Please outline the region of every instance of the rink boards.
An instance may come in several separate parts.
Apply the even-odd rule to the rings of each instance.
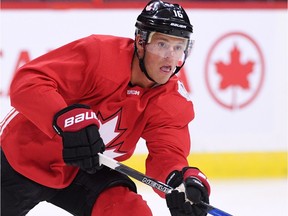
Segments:
[[[241,153],[237,152],[223,153],[191,153],[188,158],[190,166],[196,166],[201,170],[207,175],[209,179],[239,179],[243,178],[247,179],[270,178],[287,178],[287,152],[283,151],[284,152],[251,152]],[[144,173],[145,171],[145,164],[146,154],[137,154],[128,160],[123,163],[134,168]]]

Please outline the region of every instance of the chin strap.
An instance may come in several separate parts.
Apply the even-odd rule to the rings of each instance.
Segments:
[[[157,84],[157,82],[149,76],[149,75],[146,69],[144,62],[144,60],[146,52],[145,47],[144,50],[144,54],[143,58],[140,58],[138,54],[136,44],[134,44],[134,49],[137,57],[139,61],[139,66],[141,70],[145,75],[148,79],[156,84]]]
[[[155,83],[158,83],[153,79],[151,78],[147,72],[144,62],[144,60],[145,54],[144,56],[141,60],[138,55],[137,53],[137,56],[139,61],[139,65],[141,70],[149,80]]]
[[[170,78],[178,73],[181,69],[185,63],[185,61],[184,61],[181,66],[176,66],[176,68],[174,72],[170,77]]]

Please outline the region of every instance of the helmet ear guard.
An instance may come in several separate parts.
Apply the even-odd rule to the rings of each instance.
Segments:
[[[143,46],[147,43],[149,34],[151,33],[144,30],[139,30],[141,29],[136,28],[135,32],[135,36],[138,35],[140,35],[140,39],[138,43]]]

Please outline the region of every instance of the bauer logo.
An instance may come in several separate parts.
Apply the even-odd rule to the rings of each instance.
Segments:
[[[175,23],[171,23],[170,26],[173,26],[181,28],[186,28],[186,26],[184,25],[179,24]]]
[[[95,113],[90,111],[88,112],[78,114],[75,116],[70,117],[64,120],[64,128],[72,126],[75,124],[81,123],[82,122],[86,120],[90,120],[94,119],[98,121],[98,120]]]
[[[233,32],[224,35],[217,40],[212,46],[208,54],[205,65],[205,79],[208,90],[213,99],[220,105],[228,109],[232,110],[244,108],[253,102],[261,90],[264,78],[264,59],[260,47],[254,39],[248,35],[240,32]]]

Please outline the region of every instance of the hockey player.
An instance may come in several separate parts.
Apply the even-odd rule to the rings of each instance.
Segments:
[[[136,26],[135,39],[103,35],[92,35],[72,42],[35,59],[25,65],[18,70],[11,84],[11,103],[14,108],[2,122],[1,135],[1,172],[2,176],[1,207],[2,216],[21,216],[26,214],[41,201],[47,201],[77,216],[125,216],[129,215],[146,216],[153,215],[147,204],[137,192],[135,184],[127,177],[106,167],[99,166],[98,153],[102,153],[120,161],[125,161],[132,155],[138,141],[142,137],[146,142],[149,153],[146,160],[146,175],[164,182],[177,189],[166,195],[157,191],[161,197],[165,198],[172,216],[205,216],[205,212],[193,204],[202,201],[209,202],[210,186],[205,176],[199,169],[189,166],[187,159],[190,149],[190,139],[188,124],[194,117],[193,105],[176,74],[184,64],[191,48],[191,40],[192,26],[186,13],[180,5],[154,0],[147,4],[137,19]]]

